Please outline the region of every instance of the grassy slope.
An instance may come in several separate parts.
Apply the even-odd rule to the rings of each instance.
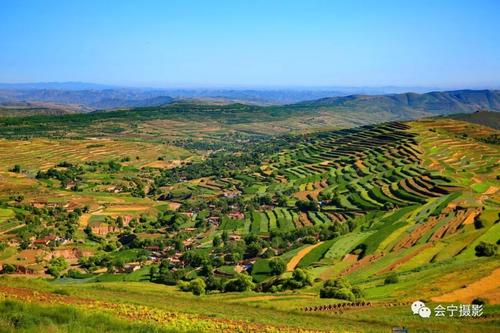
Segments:
[[[114,312],[118,315],[124,315],[120,304],[135,304],[141,307],[141,312],[158,314],[175,312],[179,318],[191,318],[192,325],[187,327],[201,327],[195,321],[208,322],[221,318],[249,331],[271,331],[278,326],[280,332],[286,332],[290,327],[351,332],[387,332],[392,326],[402,325],[414,329],[431,328],[443,331],[456,331],[460,327],[463,332],[488,332],[495,326],[491,321],[476,321],[464,319],[433,320],[430,324],[412,316],[407,306],[402,307],[384,308],[377,307],[340,314],[334,314],[326,312],[306,313],[294,309],[317,303],[311,294],[304,292],[298,294],[288,293],[274,296],[255,293],[244,293],[213,295],[198,297],[177,291],[174,287],[170,287],[140,283],[70,284],[56,287],[40,280],[31,282],[9,279],[1,279],[1,285],[13,285],[38,289],[38,295],[51,298],[44,292],[57,290],[60,295],[62,290],[72,296],[62,296],[55,294],[59,300],[76,299],[96,300],[118,304]],[[134,313],[137,309],[126,307],[126,313]],[[321,300],[323,304],[335,303],[335,300]],[[289,328],[283,327],[284,322]],[[202,316],[197,318],[188,316]],[[266,330],[260,325],[265,325]]]

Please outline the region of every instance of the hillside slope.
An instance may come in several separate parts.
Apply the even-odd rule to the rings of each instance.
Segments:
[[[500,113],[494,112],[490,112],[480,111],[482,112],[477,112],[470,114],[459,114],[450,116],[450,118],[478,124],[500,130]]]

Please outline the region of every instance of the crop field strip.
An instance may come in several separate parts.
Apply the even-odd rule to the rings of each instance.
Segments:
[[[17,164],[29,169],[47,169],[62,161],[75,162],[82,162],[94,160],[102,161],[125,157],[130,157],[135,164],[136,155],[142,158],[136,163],[143,164],[147,162],[155,161],[158,157],[167,155],[172,158],[179,158],[183,155],[187,156],[187,152],[181,148],[160,144],[154,144],[142,142],[106,140],[51,140],[45,139],[23,140],[6,140],[0,139],[0,168],[5,169]]]
[[[311,135],[304,135],[303,140],[294,147],[282,151],[260,170],[271,170],[279,184],[284,182],[284,188],[291,188],[296,192],[294,196],[302,200],[316,200],[320,201],[324,198],[332,198],[331,202],[321,207],[321,211],[316,212],[300,213],[293,208],[277,207],[269,211],[259,213],[251,212],[251,219],[247,219],[246,229],[253,233],[266,233],[277,229],[285,231],[309,225],[320,225],[335,222],[344,222],[359,214],[365,214],[370,211],[384,210],[424,203],[431,198],[437,198],[460,189],[449,182],[447,178],[430,172],[422,167],[422,150],[418,145],[415,134],[411,132],[406,124],[394,122],[378,125],[365,126],[358,128],[318,133]]]
[[[389,203],[393,205],[401,206],[424,202],[427,198],[440,196],[448,193],[449,188],[443,185],[442,179],[436,179],[424,169],[420,167],[420,158],[421,152],[417,145],[413,134],[406,131],[408,127],[404,124],[396,123],[383,124],[385,125],[369,126],[354,129],[320,133],[310,138],[305,138],[305,142],[295,149],[280,154],[276,163],[271,164],[270,168],[284,175],[290,184],[299,184],[299,190],[311,192],[320,188],[320,194],[333,194],[336,202],[334,207],[330,206],[329,209],[346,212],[378,209]],[[315,179],[321,179],[320,187]],[[314,217],[308,217],[314,221]]]

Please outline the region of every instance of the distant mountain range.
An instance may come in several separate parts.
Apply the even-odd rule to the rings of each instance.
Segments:
[[[309,101],[301,102],[293,105],[303,107],[326,107],[335,109],[339,111],[343,110],[371,112],[375,113],[380,112],[388,112],[402,116],[413,113],[423,112],[431,114],[441,114],[468,113],[476,111],[480,109],[487,109],[493,111],[500,111],[500,90],[456,90],[458,91],[431,92],[422,94],[410,93],[382,95],[368,96],[370,95],[354,95],[339,97],[332,97]]]
[[[45,102],[81,105],[83,111],[89,109],[105,109],[126,108],[142,106],[159,106],[169,102],[167,97],[177,100],[182,100],[186,99],[224,103],[232,103],[237,102],[260,105],[282,105],[329,97],[344,96],[355,94],[376,95],[391,93],[397,93],[409,91],[420,92],[430,91],[430,88],[414,87],[344,87],[322,88],[274,88],[270,89],[244,88],[237,89],[217,88],[193,88],[171,89],[143,88],[132,88],[81,82],[43,82],[39,83],[0,83],[0,102]]]
[[[35,103],[42,102],[77,105],[81,106],[81,112],[103,109],[132,108],[137,107],[160,106],[166,104],[171,103],[174,99],[157,91],[147,91],[120,89],[86,90],[66,90],[44,89],[29,89],[25,90],[9,89],[0,90],[0,102],[4,104],[23,102]]]
[[[322,90],[276,89],[272,90],[204,89],[172,89],[112,88],[108,86],[74,82],[65,83],[0,84],[0,106],[9,109],[8,115],[15,114],[16,105],[24,105],[23,115],[29,112],[36,114],[42,111],[47,114],[86,112],[98,110],[130,109],[141,107],[160,107],[174,102],[187,100],[191,103],[206,104],[222,104],[240,103],[264,106],[279,105],[286,109],[316,108],[327,109],[336,113],[344,111],[363,113],[385,114],[400,119],[412,119],[424,116],[440,114],[468,113],[483,109],[500,111],[500,90],[472,90],[438,91],[423,93],[410,92],[390,94],[354,94],[346,95],[342,91]],[[58,89],[45,89],[51,86]]]

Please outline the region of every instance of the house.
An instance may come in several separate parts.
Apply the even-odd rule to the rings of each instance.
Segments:
[[[24,266],[18,265],[16,267],[16,273],[19,274],[34,274],[34,270],[31,269]]]
[[[66,189],[71,189],[77,185],[77,183],[75,181],[71,180],[72,181],[68,181],[66,184],[65,190]]]
[[[144,249],[155,252],[157,252],[161,251],[161,250],[160,246],[156,245],[150,245],[152,246],[148,246],[144,247]]]
[[[129,273],[139,270],[141,267],[141,265],[137,264],[132,264],[125,266],[125,272]]]
[[[30,205],[36,208],[43,208],[47,205],[47,201],[34,201],[30,203]]]
[[[232,212],[228,214],[229,217],[235,219],[239,220],[243,220],[245,217],[245,216],[242,212],[238,211],[234,212]]]
[[[50,242],[54,241],[58,238],[56,236],[50,235],[41,239],[35,240],[33,243],[33,245],[43,245],[48,246]]]
[[[223,194],[224,197],[229,198],[235,198],[239,196],[240,195],[240,191],[234,190],[232,191],[225,191]]]
[[[176,257],[173,257],[169,258],[170,263],[173,264],[177,265],[181,263],[180,258]]]

